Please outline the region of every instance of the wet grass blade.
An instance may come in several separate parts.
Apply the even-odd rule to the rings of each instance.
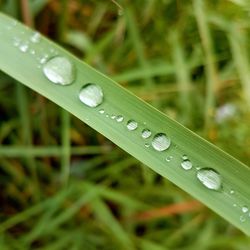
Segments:
[[[108,138],[120,147],[161,175],[167,178],[184,190],[205,204],[247,234],[250,234],[250,217],[242,211],[243,206],[250,206],[250,192],[249,188],[250,172],[249,168],[232,157],[209,143],[130,93],[110,79],[89,66],[55,44],[42,37],[40,43],[31,43],[30,38],[33,32],[10,18],[1,14],[0,19],[0,69],[30,88],[51,100],[77,117]],[[53,56],[52,51],[67,58],[76,66],[76,79],[72,85],[62,86],[53,84],[44,76],[40,60],[43,55]],[[79,90],[87,83],[96,83],[102,88],[104,95],[104,101],[99,108],[91,108],[84,105],[78,98]],[[196,177],[198,168],[212,168],[219,173],[222,181],[222,187],[220,191],[208,190]],[[158,152],[151,147],[145,147],[146,143],[151,144],[153,136],[157,133],[165,133],[171,140],[171,146],[165,152]],[[189,170],[185,170],[181,167],[182,157],[185,153],[194,166]],[[132,132],[127,129],[126,124],[129,119],[137,120],[138,128]],[[28,45],[27,51],[23,52],[19,48],[14,46],[14,40],[19,39]],[[145,128],[152,130],[152,136],[147,139],[142,139],[141,132]],[[113,115],[123,115],[124,121],[119,123],[109,117]],[[67,162],[67,146],[68,140],[65,136],[65,162]],[[98,109],[104,109],[106,114],[100,114]],[[65,182],[67,182],[67,169],[65,169]],[[170,161],[166,161],[166,157],[170,157]]]

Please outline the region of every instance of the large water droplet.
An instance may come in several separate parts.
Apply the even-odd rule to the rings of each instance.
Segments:
[[[143,129],[142,132],[141,136],[142,134],[142,138],[146,139],[150,137],[152,133],[149,129]]]
[[[39,32],[35,32],[30,38],[30,40],[34,43],[39,43],[41,39],[41,36]]]
[[[137,129],[138,125],[138,123],[134,120],[130,120],[127,122],[127,126],[128,130],[132,131],[136,129]]]
[[[155,135],[152,141],[152,145],[155,150],[159,151],[163,151],[169,148],[171,143],[170,139],[168,138],[166,134],[162,133],[159,133]]]
[[[243,206],[242,208],[242,212],[245,213],[247,213],[249,210],[247,206]]]
[[[56,84],[64,85],[68,85],[72,83],[74,81],[75,77],[75,73],[74,66],[67,58],[59,56],[58,56],[49,60],[43,67],[43,71],[46,77],[52,82]]]
[[[85,85],[84,85],[80,91],[79,94],[79,99],[86,105],[93,108],[99,106],[103,101],[103,92],[100,86],[99,86],[95,84],[89,83]]]
[[[192,162],[190,160],[186,159],[187,160],[183,160],[181,164],[181,167],[185,170],[190,170],[192,167]]]
[[[218,190],[221,188],[222,184],[222,182],[220,174],[213,169],[211,168],[203,168],[197,171],[197,177],[202,184],[209,189],[214,190]]]

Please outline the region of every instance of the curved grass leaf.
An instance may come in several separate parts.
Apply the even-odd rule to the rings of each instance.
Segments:
[[[0,69],[27,86],[56,103],[108,138],[120,147],[161,175],[167,178],[184,190],[199,200],[247,234],[250,234],[250,217],[241,210],[244,205],[250,207],[250,191],[249,187],[250,171],[248,167],[190,131],[130,93],[110,79],[84,63],[60,47],[43,37],[39,43],[30,42],[33,31],[4,15],[0,14]],[[76,78],[73,84],[66,86],[55,85],[44,76],[40,61],[43,56],[51,57],[56,54],[66,57],[76,66]],[[78,98],[79,91],[86,83],[94,83],[99,85],[104,93],[104,102],[97,108],[91,108],[84,105]],[[222,189],[218,191],[208,190],[196,177],[198,167],[203,168],[212,168],[218,172],[222,179]],[[142,139],[141,132],[144,128],[150,129],[153,135],[157,133],[166,133],[171,140],[171,145],[169,149],[163,152],[158,152],[151,147],[145,147],[145,143],[151,144],[153,136],[147,139]],[[194,168],[185,171],[181,166],[182,157],[185,153],[191,161]],[[132,132],[127,129],[126,124],[129,119],[135,119],[138,123],[138,128]],[[25,53],[13,45],[17,39],[29,46]],[[110,118],[110,115],[122,115],[125,119],[120,123]],[[100,114],[98,109],[104,109],[106,113]],[[165,161],[168,156],[172,157],[171,161]],[[104,115],[109,113],[109,118]]]

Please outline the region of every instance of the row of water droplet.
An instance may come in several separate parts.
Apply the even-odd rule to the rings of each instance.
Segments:
[[[58,56],[52,48],[41,56],[36,58],[40,63],[39,67],[43,66],[42,70],[46,78],[51,82],[58,85],[65,86],[72,84],[76,78],[76,71],[74,66],[68,58],[62,56]],[[91,108],[99,107],[104,101],[104,94],[102,88],[98,85],[94,83],[86,83],[79,91],[78,95],[81,102]],[[218,191],[222,190],[222,179],[220,174],[212,168],[196,168],[196,178],[208,189]],[[37,31],[30,36],[29,41],[24,41],[18,37],[14,37],[13,45],[18,48],[21,52],[25,53],[30,52],[30,54],[36,56],[36,50],[29,45],[33,44],[34,45],[40,43],[42,39],[41,35]],[[150,143],[147,142],[144,144],[146,148],[152,147],[155,151],[161,152],[166,151],[171,145],[171,140],[164,132],[159,132],[154,135]],[[125,119],[124,119],[123,115],[106,114],[104,109],[99,109],[99,113],[104,115],[119,123],[123,123]],[[181,167],[185,170],[192,170],[193,164],[185,154],[182,157]],[[138,122],[133,119],[129,119],[126,123],[126,127],[128,131],[134,131],[138,129]],[[147,141],[152,135],[150,128],[143,128],[141,131],[141,137]],[[246,215],[249,211],[247,206],[242,206],[242,211],[243,215],[239,218],[242,223],[246,220]],[[174,158],[171,156],[167,156],[165,161],[169,162]],[[13,22],[13,26],[17,25]],[[250,219],[250,212],[249,217]]]

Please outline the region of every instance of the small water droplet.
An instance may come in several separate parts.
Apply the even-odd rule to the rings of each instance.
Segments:
[[[34,33],[31,37],[31,39],[30,37],[31,42],[35,43],[39,43],[41,39],[41,36],[39,32],[34,32]]]
[[[209,189],[213,190],[217,190],[217,191],[221,188],[222,184],[222,182],[220,174],[213,169],[211,168],[203,168],[197,171],[197,177],[202,184]]]
[[[188,160],[187,154],[186,156],[185,153],[182,157],[183,160]]]
[[[191,161],[188,159],[186,159],[182,161],[181,166],[184,170],[190,170],[192,167],[193,166]]]
[[[137,129],[138,125],[138,123],[134,120],[130,120],[127,122],[127,126],[128,130],[132,131]]]
[[[155,135],[152,141],[152,145],[155,150],[158,151],[164,151],[170,147],[171,141],[167,136],[167,135],[163,133],[159,133]]]
[[[19,49],[20,51],[25,53],[26,52],[28,51],[29,47],[28,43],[23,43],[19,45]]]
[[[35,55],[35,51],[36,50],[32,49],[30,50],[30,54]]]
[[[241,222],[245,222],[246,220],[246,218],[243,214],[242,216],[241,214],[240,219]]]
[[[110,117],[109,116],[109,114],[106,114],[106,118]]]
[[[149,143],[145,143],[145,147],[149,148],[150,146],[150,144]]]
[[[124,118],[122,115],[118,115],[117,117],[116,115],[116,121],[120,123],[121,122],[125,119]]]
[[[237,204],[234,203],[233,206],[236,207],[237,207]]]
[[[46,63],[47,59],[48,61],[49,56],[50,55],[46,54],[41,58],[40,58],[39,62],[42,64]]]
[[[79,99],[86,105],[93,108],[99,106],[103,101],[103,92],[100,86],[95,84],[89,83],[85,85],[84,85],[80,91],[79,94]],[[107,114],[106,117],[108,117]]]
[[[243,206],[242,208],[242,212],[245,213],[247,213],[249,210],[247,206]]]
[[[113,121],[116,117],[116,115],[111,115],[111,119],[113,119]]]
[[[173,156],[167,156],[166,159],[167,162],[170,162],[173,158]]]
[[[230,194],[234,194],[235,192],[232,188],[230,191]]]
[[[143,129],[142,132],[141,136],[142,134],[142,138],[146,139],[150,137],[152,133],[149,129]]]
[[[18,47],[19,46],[21,41],[20,40],[19,38],[15,37],[14,38],[14,42],[13,43],[15,47]]]
[[[99,112],[100,114],[104,114],[105,110],[104,112],[104,109],[100,109]]]
[[[46,77],[52,82],[56,84],[64,85],[68,85],[72,83],[74,81],[75,77],[74,66],[68,59],[64,57],[58,56],[59,57],[54,57],[47,62],[46,63],[43,67],[43,71]]]

